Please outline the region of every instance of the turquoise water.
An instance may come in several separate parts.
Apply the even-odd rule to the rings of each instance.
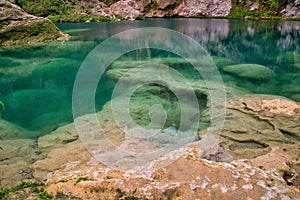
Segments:
[[[4,104],[5,108],[0,105],[0,111],[3,119],[17,125],[34,132],[31,137],[38,137],[50,133],[58,127],[73,121],[72,114],[72,89],[77,72],[81,64],[90,51],[105,39],[112,35],[129,29],[141,27],[166,27],[184,33],[199,42],[210,54],[219,70],[226,85],[232,86],[239,90],[236,94],[254,93],[278,95],[300,102],[300,22],[288,21],[281,22],[275,21],[232,20],[222,19],[150,19],[143,21],[129,21],[98,23],[56,24],[61,30],[73,36],[71,41],[57,42],[40,45],[4,48],[0,49],[0,99]],[[178,70],[185,76],[192,79],[201,79],[188,63],[171,59],[177,57],[173,54],[153,49],[131,52],[119,59],[116,69],[128,66],[128,61],[145,60],[160,58],[166,59],[165,63]],[[96,93],[96,111],[101,110],[102,106],[110,100],[111,92],[116,80],[113,73],[109,73],[102,78]],[[170,94],[168,97],[172,102],[175,98]],[[251,64],[258,64],[263,66],[258,67]],[[172,120],[168,124],[172,124]]]

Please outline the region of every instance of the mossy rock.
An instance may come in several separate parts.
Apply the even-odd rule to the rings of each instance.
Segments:
[[[0,46],[23,45],[28,44],[32,44],[46,42],[56,40],[59,38],[63,38],[67,39],[67,35],[62,34],[56,26],[48,19],[31,15],[27,13],[19,7],[13,4],[8,1],[2,1],[1,5],[0,16],[0,21],[2,21],[0,28],[0,35],[1,33],[0,42]]]
[[[36,48],[32,51],[31,56],[34,57],[40,58],[41,57],[46,57],[53,58],[54,56],[57,58],[64,58],[75,59],[81,61],[83,61],[85,58],[93,49],[97,44],[96,42],[92,41],[66,41],[62,43],[63,42],[56,41],[58,42],[54,42],[48,43],[44,45],[39,45],[42,47],[40,48]]]
[[[53,59],[50,59],[43,62],[38,63],[34,68],[32,72],[32,82],[36,83],[40,80],[38,88],[39,87],[49,89],[58,89],[62,88],[62,87],[66,89],[71,90],[73,86],[72,85],[75,79],[76,75],[81,63],[77,60],[62,58],[57,58]]]
[[[236,62],[228,58],[223,57],[213,56],[212,58],[216,66],[221,69],[226,66],[231,65],[237,64]]]
[[[16,61],[12,58],[4,57],[0,57],[0,68],[6,68],[16,66],[21,64],[20,62]]]
[[[55,130],[59,127],[66,124],[71,122],[72,117],[71,108],[70,110],[71,105],[68,107],[69,109],[62,110],[64,109],[54,112],[50,112],[48,113],[42,114],[31,121],[29,128],[32,130],[38,131],[40,132],[39,137],[43,135],[48,134]]]
[[[5,105],[5,110],[3,113],[3,118],[7,120],[15,122],[20,125],[25,127],[28,126],[31,121],[35,118],[44,113],[51,112],[55,112],[62,109],[68,101],[66,94],[62,91],[58,90],[40,90],[37,89],[33,90],[22,90],[16,91],[4,97],[1,101],[3,101]]]
[[[231,74],[235,75],[239,77],[248,79],[265,80],[269,80],[273,78],[274,76],[274,74],[272,70],[265,66],[256,64],[239,64],[237,65],[229,65],[224,67],[223,70],[224,71]]]
[[[0,46],[18,45],[31,44],[52,41],[57,39],[61,36],[57,28],[54,24],[48,20],[44,19],[46,20],[37,20],[27,24],[21,24],[10,27],[8,27],[5,31],[1,33],[0,44]]]

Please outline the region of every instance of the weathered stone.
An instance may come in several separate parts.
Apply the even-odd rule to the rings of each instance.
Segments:
[[[173,11],[178,14],[176,15],[188,17],[195,16],[228,16],[230,12],[231,8],[231,1],[226,0],[216,1],[194,0],[190,0],[192,1],[182,1],[182,3]]]
[[[115,3],[110,7],[111,9],[112,14],[116,16],[120,16],[126,19],[134,19],[140,15],[141,15],[139,5],[135,2],[137,1],[131,0],[121,0]]]
[[[152,17],[158,17],[181,16],[185,17],[198,16],[228,16],[231,8],[231,1],[227,0],[208,2],[203,0],[199,1],[194,0],[190,1],[176,0],[163,0],[165,1],[157,0],[152,1],[148,0],[124,0],[118,1],[109,5],[96,0],[86,2],[80,1],[79,5],[84,5],[91,10],[91,13],[101,16],[113,18],[120,16],[126,19],[134,19],[139,16]]]
[[[24,11],[19,7],[9,2],[10,1],[2,0],[0,7],[0,19],[1,23],[0,28],[0,32],[1,36],[0,41],[0,46],[30,44],[42,42],[51,41],[59,39],[67,39],[68,36],[59,31],[59,29],[49,20],[45,18],[37,17],[30,15]]]
[[[72,163],[76,165],[79,163],[84,163],[90,160],[90,155],[83,145],[83,144],[77,141],[69,144],[65,145],[61,148],[57,148],[50,151],[45,159],[41,160],[39,160],[32,165],[33,171],[33,177],[38,180],[42,181],[45,180],[50,179],[54,171],[55,171],[64,167],[65,167],[66,171],[69,167],[68,164],[72,166]]]
[[[26,139],[16,139],[14,140],[1,140],[0,143],[0,156],[1,164],[8,163],[12,163],[17,160],[26,160],[26,158],[28,158],[37,151],[37,148],[35,148],[35,142],[34,140]]]
[[[92,160],[86,163],[70,163],[66,167],[54,172],[52,176],[47,182],[47,193],[54,195],[58,193],[62,193],[85,199],[105,199],[124,198],[129,196],[144,199],[214,199],[245,199],[249,198],[254,199],[283,198],[296,199],[300,198],[300,191],[294,186],[288,186],[283,177],[280,169],[293,170],[284,163],[289,162],[287,152],[281,151],[281,157],[277,159],[273,159],[273,154],[269,154],[263,157],[252,160],[238,160],[228,163],[218,163],[200,159],[198,155],[201,151],[196,145],[184,148],[183,153],[179,158],[172,160],[172,157],[161,158],[161,160],[154,161],[144,167],[136,168],[126,171],[117,171],[106,167]],[[163,162],[169,162],[171,158],[171,163],[166,167],[160,168],[158,163]],[[270,162],[270,167],[260,168],[262,164]],[[276,149],[273,151],[275,155]]]
[[[30,179],[32,178],[32,174],[29,167],[30,166],[27,162],[21,161],[15,161],[15,162],[8,164],[2,164],[0,165],[1,181],[1,186],[6,187],[8,187],[15,186],[17,182],[18,183],[26,179]],[[21,173],[25,171],[29,172],[27,173]]]
[[[291,18],[299,18],[300,14],[300,4],[299,0],[295,0],[294,2],[289,1],[291,2],[286,6],[287,7],[280,12],[286,17]]]
[[[39,138],[38,141],[38,147],[42,149],[52,149],[61,147],[68,143],[75,141],[78,139],[78,135],[74,124],[72,123],[58,128],[58,129],[52,132],[52,133]]]
[[[34,135],[36,135],[36,134],[21,127],[9,122],[2,119],[0,119],[0,139],[3,140],[7,139],[24,138],[30,138]]]
[[[224,126],[220,135],[220,144],[235,158],[251,158],[265,154],[270,151],[270,147],[291,144],[300,145],[300,134],[299,130],[300,124],[300,105],[297,103],[290,100],[272,96],[261,96],[252,96],[230,100],[227,104],[227,108],[225,122]],[[205,129],[200,135],[205,134]]]

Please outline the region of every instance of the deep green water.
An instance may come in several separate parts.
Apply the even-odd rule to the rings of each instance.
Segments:
[[[40,45],[4,48],[0,49],[0,100],[5,104],[5,109],[0,106],[0,110],[3,119],[35,132],[34,137],[47,134],[58,127],[73,121],[71,108],[72,90],[77,71],[88,53],[102,41],[112,35],[129,29],[141,27],[166,27],[184,33],[197,41],[209,52],[219,70],[226,85],[231,86],[245,93],[269,94],[283,96],[291,99],[300,102],[300,22],[288,21],[281,22],[274,21],[231,20],[223,19],[151,19],[143,21],[130,21],[99,23],[58,24],[57,26],[63,31],[73,36],[72,41],[56,42]],[[177,56],[167,52],[152,49],[128,53],[119,59],[119,64],[116,68],[122,68],[130,60],[149,60],[158,58],[165,59],[175,58]],[[104,104],[110,100],[111,92],[115,82],[110,76],[103,76],[96,92],[96,110],[100,110]],[[165,64],[169,64],[185,76],[192,79],[201,79],[189,64],[165,60]],[[247,64],[245,63],[264,65],[269,71],[260,72],[250,66],[240,66],[232,71],[228,65]],[[168,100],[173,101],[174,97],[168,94]]]

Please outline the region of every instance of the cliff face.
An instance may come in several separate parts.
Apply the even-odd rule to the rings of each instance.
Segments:
[[[92,0],[90,1],[76,1],[75,4],[84,7],[87,13],[90,13],[94,15],[112,18],[119,16],[126,19],[134,19],[139,16],[152,17],[183,17],[206,16],[213,16],[211,17],[222,16],[241,17],[241,18],[249,16],[264,18],[270,16],[275,17],[273,16],[292,18],[300,18],[300,0],[290,0],[283,2],[275,0],[271,2],[264,0],[249,1],[241,0],[163,0],[129,0],[109,1],[109,2],[102,0]]]
[[[66,37],[63,33],[61,33],[55,25],[48,19],[31,15],[22,10],[21,8],[7,1],[0,1],[0,46],[31,44],[41,42],[50,41],[55,40],[59,38]]]
[[[289,0],[287,5],[286,6],[281,12],[285,17],[292,18],[299,18],[300,16],[300,0]]]
[[[103,2],[98,1],[94,0],[95,1],[83,1],[77,2],[77,4],[91,9],[88,11],[95,15],[113,18],[113,17],[120,16],[126,19],[133,19],[139,16],[152,17],[170,17],[179,16],[183,17],[204,16],[228,16],[230,12],[231,8],[231,0],[213,0],[209,1],[203,0],[192,0],[188,1],[184,0],[121,0],[116,2],[109,6]]]

